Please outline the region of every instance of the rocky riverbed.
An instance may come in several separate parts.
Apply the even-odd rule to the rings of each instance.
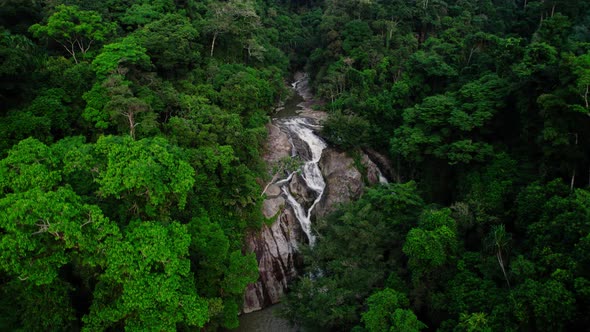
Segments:
[[[300,102],[295,104],[296,110],[288,109],[281,110],[268,126],[268,136],[264,158],[269,168],[287,158],[298,156],[304,162],[300,171],[275,174],[264,190],[263,214],[274,221],[259,231],[249,234],[247,239],[248,249],[255,253],[258,261],[260,276],[256,283],[249,285],[244,298],[243,312],[247,313],[259,310],[279,302],[292,280],[297,277],[302,261],[298,251],[299,246],[313,244],[313,221],[333,211],[339,204],[358,198],[366,186],[386,181],[378,167],[367,154],[361,152],[355,159],[345,153],[327,145],[317,134],[322,120],[326,118],[326,114],[312,109],[316,102],[308,89],[306,76],[298,73],[296,82],[292,85]]]

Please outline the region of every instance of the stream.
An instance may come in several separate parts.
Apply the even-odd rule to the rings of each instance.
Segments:
[[[235,332],[303,332],[302,329],[292,325],[286,320],[275,315],[275,311],[280,310],[282,304],[277,304],[261,310],[240,316],[239,322],[239,328],[230,331]]]
[[[315,133],[320,130],[319,119],[323,114],[319,112],[314,112],[311,108],[313,104],[313,99],[308,86],[308,79],[305,74],[297,73],[295,82],[290,85],[295,93],[285,103],[273,117],[273,123],[288,135],[292,148],[292,157],[299,157],[303,162],[302,167],[297,171],[290,174],[285,178],[274,182],[280,186],[286,200],[293,209],[295,215],[308,239],[310,246],[314,246],[315,238],[311,230],[311,213],[322,198],[326,185],[318,165],[323,151],[327,146],[326,142]],[[315,199],[309,208],[304,207],[294,196],[289,187],[289,183],[296,172],[300,174],[306,185],[314,194]]]
[[[297,219],[311,246],[316,242],[312,231],[311,222],[312,212],[323,196],[326,184],[319,167],[319,163],[323,151],[327,146],[326,142],[315,133],[321,128],[319,121],[325,114],[311,110],[314,101],[307,85],[307,76],[299,73],[295,78],[295,82],[290,85],[295,92],[273,116],[272,122],[288,135],[292,147],[291,152],[292,157],[298,156],[302,162],[300,169],[287,175],[283,178],[277,180],[274,184],[280,187],[282,194],[286,201],[292,208]],[[247,332],[265,332],[270,331],[291,332],[302,331],[299,327],[290,326],[287,320],[277,317],[273,314],[282,304],[277,304],[261,310],[247,314],[243,314],[240,318],[240,326],[234,331]],[[294,176],[299,176],[312,194],[313,200],[312,204],[303,204],[296,198],[298,193],[291,193],[290,184]]]
[[[315,192],[315,198],[311,206],[307,210],[295,199],[290,191],[287,179],[292,177],[293,173],[288,176],[285,180],[276,182],[280,183],[281,189],[295,213],[296,217],[299,222],[309,241],[310,246],[313,246],[315,242],[315,237],[311,231],[311,214],[314,208],[321,199],[326,185],[318,164],[322,155],[322,151],[327,147],[326,143],[314,133],[314,129],[319,129],[318,125],[313,123],[312,119],[300,117],[295,117],[278,120],[276,122],[280,128],[286,130],[292,143],[294,154],[302,158],[304,163],[299,171],[308,188]],[[294,141],[300,141],[300,144],[295,144]]]

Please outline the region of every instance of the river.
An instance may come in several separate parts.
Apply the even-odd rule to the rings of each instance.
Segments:
[[[302,332],[303,330],[295,326],[291,326],[287,320],[278,317],[275,313],[283,304],[277,304],[270,307],[268,307],[262,310],[242,315],[239,320],[240,324],[238,328],[230,331],[237,332]]]

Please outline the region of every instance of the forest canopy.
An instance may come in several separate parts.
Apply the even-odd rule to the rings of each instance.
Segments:
[[[245,235],[263,226],[261,182],[267,175],[262,156],[268,120],[276,106],[290,94],[285,83],[295,71],[307,71],[313,91],[329,114],[321,134],[330,144],[353,155],[362,150],[379,152],[392,161],[391,184],[368,189],[360,199],[313,223],[318,240],[315,248],[301,247],[306,267],[286,297],[282,315],[300,326],[323,331],[554,331],[585,330],[590,324],[590,122],[590,2],[557,0],[350,0],[108,0],[9,0],[0,2],[0,331],[130,330],[193,331],[237,327],[244,289],[259,277],[255,255],[244,250]]]

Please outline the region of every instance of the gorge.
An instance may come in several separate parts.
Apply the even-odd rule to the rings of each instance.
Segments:
[[[313,220],[323,216],[332,211],[337,205],[359,197],[366,185],[387,182],[377,165],[364,152],[355,160],[346,154],[328,145],[318,134],[325,114],[311,109],[315,102],[308,88],[306,75],[298,73],[293,88],[295,95],[285,103],[284,109],[279,109],[272,121],[267,127],[269,134],[267,141],[265,160],[269,167],[291,159],[297,160],[295,170],[280,169],[265,188],[263,193],[266,197],[263,206],[263,215],[273,223],[263,226],[261,231],[249,234],[247,242],[249,250],[255,252],[258,263],[260,276],[257,282],[248,286],[244,299],[243,312],[249,313],[279,302],[291,281],[295,279],[302,264],[298,250],[301,245],[313,246],[315,239],[313,232]]]

